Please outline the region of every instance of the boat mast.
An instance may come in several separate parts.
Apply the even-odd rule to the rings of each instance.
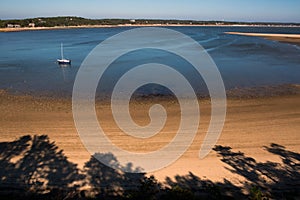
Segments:
[[[61,59],[63,60],[64,59],[63,52],[63,43],[61,43]]]

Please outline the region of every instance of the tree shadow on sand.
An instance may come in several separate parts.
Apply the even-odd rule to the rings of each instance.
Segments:
[[[113,154],[109,153],[104,154],[100,153],[96,153],[98,154],[93,155],[90,160],[86,163],[84,167],[84,171],[87,175],[86,184],[90,186],[94,196],[99,197],[106,197],[119,196],[123,195],[125,190],[137,190],[141,181],[145,178],[145,174],[141,172],[141,168],[133,168],[131,163],[129,163],[125,166],[120,165],[117,159]],[[105,161],[108,165],[113,166],[113,168],[107,166],[99,161],[100,159]],[[125,173],[121,170],[125,168],[129,172],[133,173]]]
[[[12,142],[0,142],[0,198],[3,199],[145,199],[257,199],[296,199],[300,197],[299,191],[300,185],[300,154],[286,149],[282,146],[277,144],[273,144],[264,147],[265,150],[280,157],[282,161],[281,163],[269,162],[257,162],[254,158],[248,157],[243,152],[236,152],[227,146],[217,146],[213,149],[221,156],[221,161],[226,163],[226,169],[233,173],[242,177],[240,186],[235,185],[225,178],[223,182],[214,182],[210,180],[200,178],[191,172],[186,175],[177,175],[174,177],[167,177],[163,183],[156,180],[154,176],[147,176],[141,172],[141,168],[134,168],[132,163],[128,163],[123,167],[112,153],[98,153],[93,156],[85,164],[83,169],[79,170],[76,164],[70,162],[64,154],[45,134],[41,136],[24,136]],[[114,170],[98,161],[99,157],[114,167]],[[121,170],[124,169],[134,173],[125,173]]]
[[[226,169],[233,173],[244,177],[246,181],[242,183],[244,188],[248,189],[250,193],[261,193],[260,196],[270,197],[278,199],[293,199],[293,197],[300,197],[299,188],[300,190],[300,154],[285,149],[285,147],[277,144],[272,143],[269,147],[265,146],[264,149],[269,152],[276,155],[280,156],[282,163],[278,163],[269,161],[265,162],[258,162],[253,158],[245,156],[245,154],[241,152],[235,152],[231,150],[231,147],[225,146],[217,146],[213,149],[222,157],[221,161],[225,163],[231,167]]]
[[[4,142],[0,143],[0,161],[1,165],[0,180],[0,187],[2,196],[8,195],[10,198],[12,194],[16,195],[25,194],[38,194],[48,192],[51,196],[51,193],[58,193],[66,195],[62,193],[69,193],[79,188],[81,183],[84,179],[85,176],[79,172],[77,165],[68,161],[62,150],[58,149],[54,142],[50,142],[48,136],[44,135],[39,136],[24,136],[17,140],[12,142]]]
[[[285,147],[277,144],[272,143],[269,147],[265,146],[265,150],[280,157],[282,161],[281,163],[269,162],[257,162],[253,157],[247,157],[244,153],[232,151],[231,147],[218,145],[214,149],[221,157],[221,161],[227,164],[225,168],[234,174],[237,174],[247,181],[240,181],[242,186],[237,186],[224,178],[223,182],[213,182],[206,179],[204,180],[190,172],[189,174],[184,176],[176,175],[173,179],[168,176],[165,180],[166,190],[168,191],[167,196],[172,197],[180,197],[180,199],[300,199],[300,154],[285,149]]]

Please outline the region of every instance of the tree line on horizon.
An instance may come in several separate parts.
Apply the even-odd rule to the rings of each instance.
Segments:
[[[143,24],[163,24],[170,25],[174,24],[175,25],[181,24],[202,25],[233,25],[237,24],[246,25],[289,25],[300,26],[300,23],[278,23],[256,22],[241,22],[219,21],[209,21],[187,20],[165,19],[89,19],[81,17],[69,16],[62,17],[42,17],[38,18],[18,19],[14,19],[0,20],[0,27],[3,28],[8,27],[8,24],[17,25],[21,27],[27,27],[32,26],[33,23],[35,27],[44,27],[67,26],[72,26],[95,25],[106,25]]]

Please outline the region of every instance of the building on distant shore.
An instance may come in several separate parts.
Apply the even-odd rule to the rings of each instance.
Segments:
[[[18,24],[7,24],[7,28],[19,28],[22,27]]]
[[[35,27],[35,23],[30,23],[29,22],[28,27]]]

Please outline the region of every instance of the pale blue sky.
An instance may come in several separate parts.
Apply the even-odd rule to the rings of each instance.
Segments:
[[[213,0],[0,0],[0,19],[26,18],[48,16],[66,16],[64,15],[79,16],[89,18],[146,18],[179,19],[210,20],[243,21],[288,22],[296,22],[300,23],[300,0]]]

